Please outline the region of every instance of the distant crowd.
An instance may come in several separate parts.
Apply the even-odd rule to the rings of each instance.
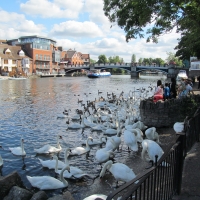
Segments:
[[[155,102],[157,102],[159,100],[163,100],[163,101],[174,98],[181,98],[190,94],[194,94],[193,91],[194,80],[190,79],[191,78],[185,79],[181,79],[180,83],[177,84],[176,80],[175,78],[171,78],[171,83],[168,83],[162,84],[162,81],[160,80],[157,81],[157,86],[154,93],[153,100]],[[197,77],[198,83],[198,89],[200,89],[200,76]]]

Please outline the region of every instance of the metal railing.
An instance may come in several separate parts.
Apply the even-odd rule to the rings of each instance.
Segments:
[[[151,168],[144,172],[140,174],[134,179],[131,181],[126,183],[116,190],[111,193],[107,198],[107,200],[115,199],[126,200],[165,200],[172,199],[173,196],[178,194],[179,195],[181,191],[182,175],[184,161],[186,154],[191,148],[195,142],[199,142],[199,137],[200,131],[199,133],[200,113],[200,107],[196,112],[193,117],[189,119],[186,117],[184,125],[184,132],[180,133],[174,145],[169,146],[163,155],[158,161],[156,160],[155,164]]]

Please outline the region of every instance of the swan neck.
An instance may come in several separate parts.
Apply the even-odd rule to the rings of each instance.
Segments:
[[[56,162],[55,167],[55,172],[58,172],[58,157],[55,157]]]
[[[24,154],[25,150],[24,152],[24,144],[22,140],[21,143],[22,154]]]
[[[68,186],[68,182],[64,179],[63,174],[66,169],[66,167],[64,167],[61,171],[60,175],[61,179],[61,180],[65,186]]]
[[[65,151],[65,164],[69,166],[69,162],[68,158],[69,154],[68,151]]]

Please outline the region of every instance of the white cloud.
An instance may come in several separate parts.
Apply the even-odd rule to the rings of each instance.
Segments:
[[[92,38],[99,37],[103,36],[103,32],[101,30],[95,23],[86,21],[84,22],[71,21],[67,21],[59,24],[55,24],[50,32],[50,35],[58,36],[71,37],[78,37],[82,38],[85,37]]]
[[[83,6],[83,1],[81,0],[72,0],[74,1],[68,0],[63,1],[61,0],[56,0],[52,2],[47,0],[30,0],[25,3],[21,3],[20,6],[21,10],[28,15],[36,16],[40,16],[44,18],[78,18],[79,13]]]

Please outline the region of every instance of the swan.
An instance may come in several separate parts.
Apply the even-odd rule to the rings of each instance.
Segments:
[[[142,149],[143,147],[141,155],[142,159],[146,161],[150,161],[151,160],[155,162],[156,160],[155,156],[157,155],[158,157],[157,162],[163,154],[164,152],[160,146],[154,141],[153,140],[145,139],[144,141],[143,139],[142,145]],[[147,153],[147,157],[146,155]]]
[[[143,131],[144,130],[149,127],[145,126],[143,122],[139,121],[137,122],[133,124],[133,128],[138,128]]]
[[[64,171],[63,176],[63,177],[71,179],[80,178],[82,178],[84,176],[89,176],[88,174],[82,173],[84,172],[80,169],[76,167],[70,166],[69,165],[69,163],[67,159],[68,155],[66,155],[65,160],[67,160],[66,164],[64,165],[67,166],[71,167],[70,168],[70,172],[66,170]],[[53,160],[57,161],[56,162],[54,168],[55,166],[55,171],[57,174],[61,174],[62,172],[62,170],[58,170],[58,158],[55,154],[53,157]],[[66,152],[69,152],[69,149],[66,149]]]
[[[184,128],[184,122],[176,122],[173,126],[173,128],[176,133],[180,133],[183,132]]]
[[[86,153],[90,151],[90,147],[88,143],[89,140],[93,141],[93,138],[92,137],[88,137],[86,143],[86,148],[82,147],[77,147],[73,149],[72,148],[70,153],[69,151],[69,155],[80,155]]]
[[[84,200],[99,200],[97,199],[102,200],[106,200],[107,198],[107,196],[102,194],[94,194],[92,195],[91,195],[83,199]]]
[[[85,126],[85,125],[83,121],[84,120],[82,117],[81,123],[73,122],[75,123],[70,123],[68,126],[68,128],[73,129],[77,129],[86,127]]]
[[[159,144],[160,144],[158,132],[157,134],[156,129],[155,127],[150,127],[152,128],[148,128],[145,132],[146,137],[147,139],[155,141]]]
[[[3,165],[3,160],[0,154],[0,167],[4,166]]]
[[[124,143],[128,146],[128,150],[129,148],[134,151],[138,151],[137,137],[134,135],[136,134],[128,130],[125,130],[124,133]]]
[[[132,169],[130,168],[126,165],[122,163],[114,163],[110,160],[106,162],[103,167],[100,173],[100,178],[102,178],[105,174],[106,170],[109,170],[117,181],[117,182],[119,181],[128,182],[135,178],[136,176]]]
[[[102,163],[107,161],[111,158],[115,158],[113,157],[115,156],[113,151],[111,150],[107,150],[106,148],[102,148],[102,149],[97,150],[95,156],[96,159],[98,163]]]
[[[62,170],[60,174],[61,181],[55,178],[48,176],[36,176],[32,177],[30,176],[26,176],[28,180],[31,184],[32,186],[40,189],[41,190],[51,190],[55,189],[64,188],[68,186],[68,182],[63,178],[63,174],[65,170],[70,170],[69,166],[65,166]]]
[[[106,136],[102,136],[98,139],[93,139],[93,141],[89,140],[88,143],[88,145],[92,146],[93,145],[100,145],[104,143],[106,143],[107,139],[107,137]],[[86,141],[82,143],[82,145],[86,145]]]
[[[62,139],[62,136],[57,135],[57,147],[52,146],[48,144],[47,144],[42,147],[38,149],[33,149],[37,152],[36,153],[40,154],[44,154],[55,153],[59,152],[63,149],[62,148],[59,143],[59,139]]]
[[[24,140],[25,139],[21,138],[21,147],[17,147],[9,148],[10,151],[15,155],[25,156],[26,154],[25,150],[24,149]]]
[[[133,133],[135,131],[137,139],[137,142],[142,143],[143,139],[143,132],[138,128],[134,129],[133,128]]]

